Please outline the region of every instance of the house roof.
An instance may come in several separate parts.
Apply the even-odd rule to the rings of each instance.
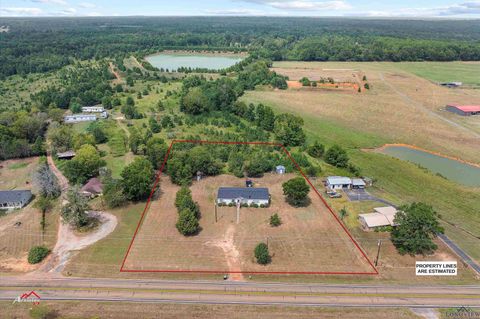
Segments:
[[[9,191],[0,191],[0,202],[4,203],[11,202],[27,202],[32,196],[32,194],[30,190],[11,190]]]
[[[449,106],[454,107],[464,112],[480,112],[480,105],[461,105],[451,104],[447,106]]]
[[[386,226],[391,225],[389,220],[383,215],[379,213],[370,213],[366,214],[359,214],[359,218],[363,218],[368,227],[373,227]]]
[[[103,185],[99,179],[97,178],[91,178],[81,189],[82,192],[85,192],[93,194],[99,194],[103,192]]]
[[[342,184],[340,185],[350,184],[352,183],[351,179],[347,177],[339,176],[328,176],[327,179],[328,184],[333,185],[337,185]]]
[[[356,178],[352,179],[352,185],[357,186],[366,186],[366,184],[364,180],[359,178]]]
[[[269,193],[268,188],[250,188],[224,187],[219,187],[217,197],[219,199],[233,199],[240,198],[247,199],[268,200],[270,197]]]
[[[359,218],[360,217],[364,219],[368,227],[391,226],[395,226],[394,219],[397,212],[397,209],[391,206],[386,207],[380,207],[374,208],[375,213],[363,214],[359,214]]]
[[[381,214],[387,218],[392,226],[395,225],[394,220],[395,217],[397,212],[397,209],[391,206],[388,206],[384,207],[378,207],[374,208],[374,211],[377,213]]]

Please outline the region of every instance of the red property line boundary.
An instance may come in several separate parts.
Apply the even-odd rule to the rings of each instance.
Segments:
[[[222,141],[190,140],[173,140],[168,149],[160,169],[157,174],[155,181],[142,214],[136,228],[121,265],[120,272],[145,273],[211,273],[224,274],[228,273],[257,274],[297,274],[320,275],[379,275],[378,271],[366,254],[344,225],[337,216],[334,211],[307,177],[285,147],[285,146],[279,143],[267,142],[244,142]],[[125,269],[125,263],[147,211],[153,195],[158,184],[162,173],[173,147],[177,143],[212,144],[222,144],[233,145],[237,144],[246,145],[264,145],[280,147],[286,153],[288,157],[294,164],[303,177],[315,192],[328,210],[348,236],[352,242],[373,269],[371,272],[315,272],[299,272],[277,271],[235,271],[213,270],[167,270],[145,269]]]

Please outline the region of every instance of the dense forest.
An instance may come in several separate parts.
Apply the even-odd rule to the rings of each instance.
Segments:
[[[2,23],[11,27],[9,32],[0,34],[0,78],[11,75],[56,70],[77,60],[116,58],[131,54],[144,55],[166,49],[223,50],[234,51],[247,51],[253,55],[272,60],[339,61],[429,61],[480,60],[480,20],[402,20],[327,18],[205,17],[103,17],[99,18],[2,18]]]

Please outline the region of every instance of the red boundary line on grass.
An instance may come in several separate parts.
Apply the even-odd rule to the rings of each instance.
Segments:
[[[378,271],[366,254],[337,216],[333,210],[316,188],[307,177],[285,147],[285,146],[279,143],[267,142],[245,142],[223,141],[189,140],[172,140],[164,159],[161,167],[157,174],[154,184],[147,200],[146,204],[136,228],[121,265],[120,272],[151,273],[206,273],[229,274],[237,273],[248,274],[291,274],[326,275],[379,275]],[[175,143],[213,144],[227,144],[258,145],[266,145],[280,147],[296,167],[303,177],[315,192],[329,211],[345,232],[356,247],[372,268],[374,272],[299,272],[277,271],[229,271],[207,270],[172,270],[124,269],[125,263],[146,213],[167,161]]]

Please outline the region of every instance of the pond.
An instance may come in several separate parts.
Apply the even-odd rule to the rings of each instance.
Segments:
[[[243,59],[240,55],[204,54],[174,53],[161,53],[155,55],[147,56],[145,59],[155,67],[161,69],[176,70],[181,67],[192,68],[192,69],[199,68],[204,68],[212,70],[217,70],[229,67],[241,61]]]
[[[464,185],[477,187],[480,186],[480,167],[478,167],[452,159],[440,156],[416,149],[405,146],[386,146],[380,150],[383,153],[399,159],[412,162],[426,168],[435,173],[439,173],[446,178]]]

